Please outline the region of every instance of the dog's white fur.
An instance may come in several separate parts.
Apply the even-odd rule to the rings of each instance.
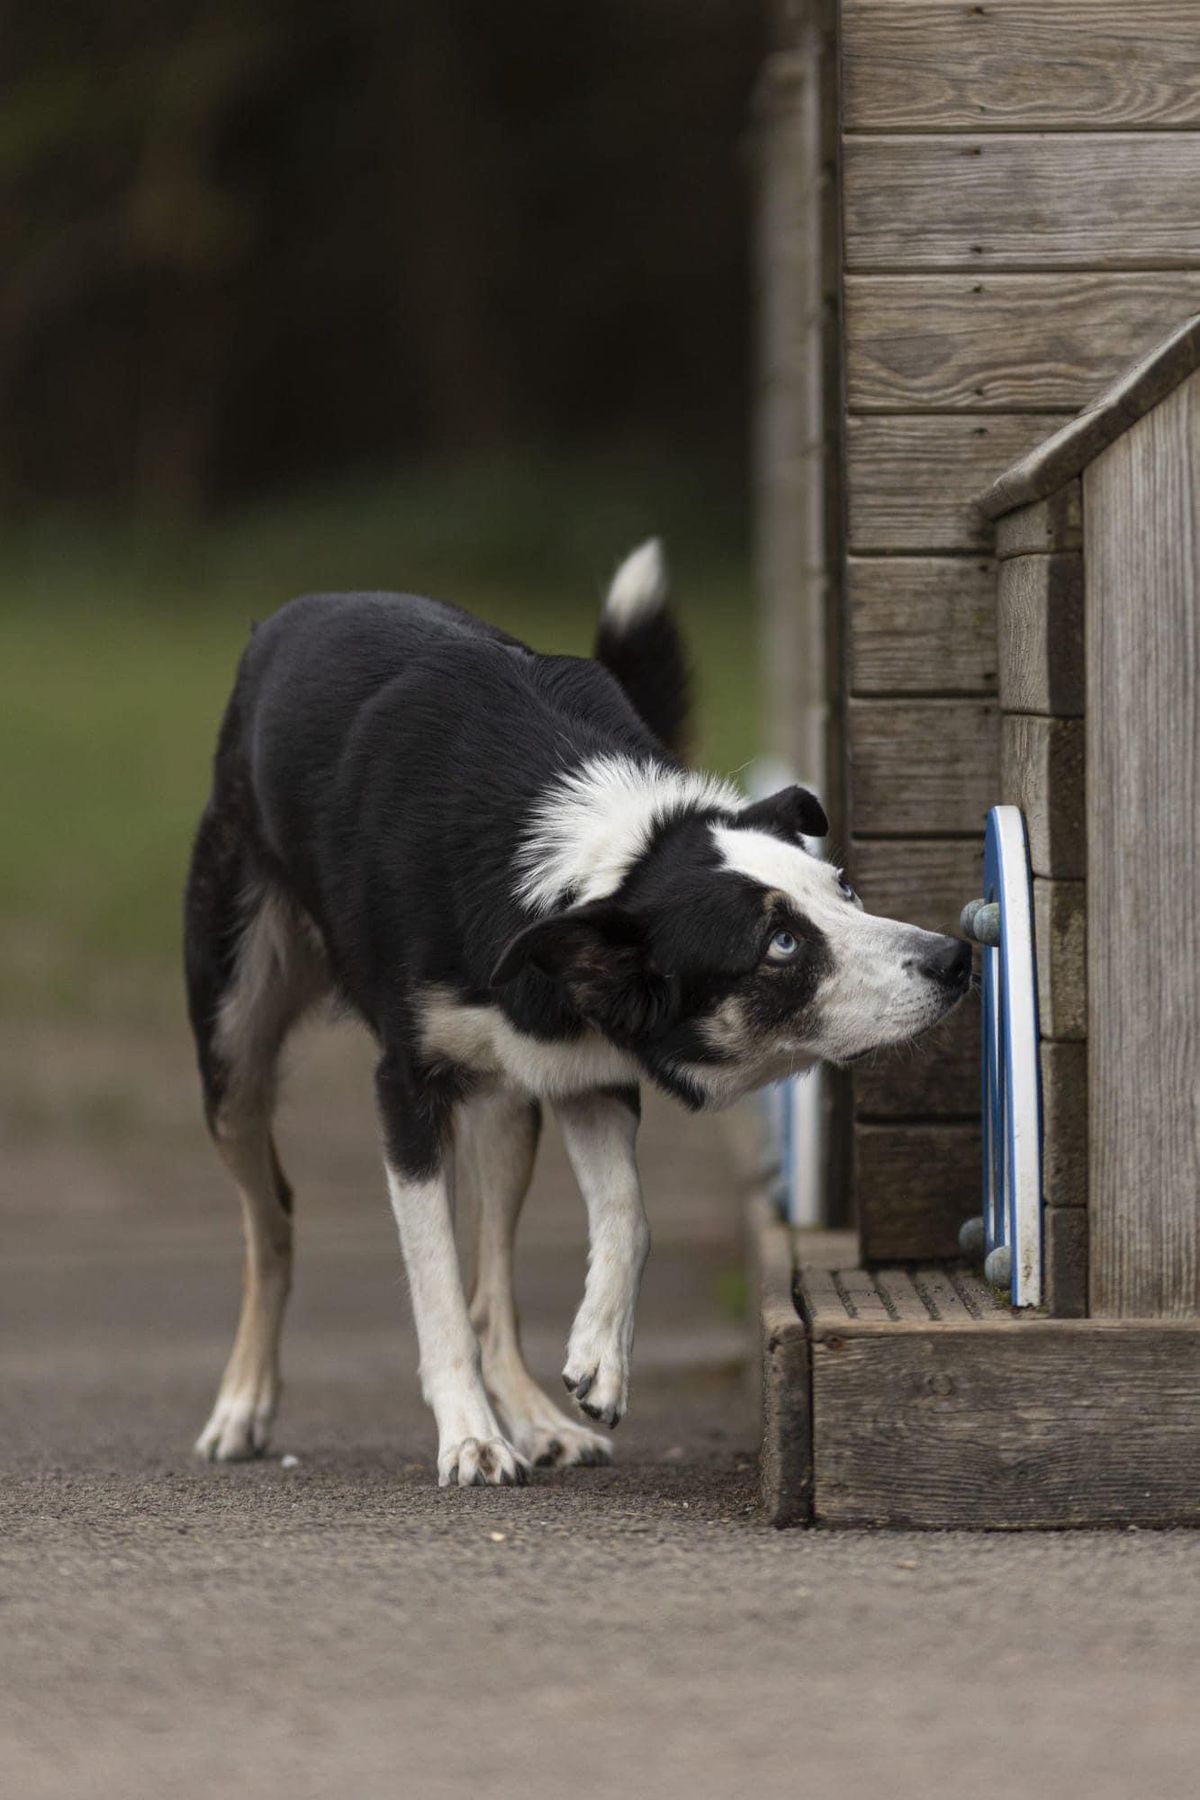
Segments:
[[[836,867],[768,833],[714,825],[712,831],[725,866],[785,895],[823,933],[832,954],[832,969],[822,984],[815,1036],[777,1046],[783,1054],[795,1053],[791,1073],[819,1058],[845,1063],[869,1049],[908,1041],[937,1020],[942,1010],[935,990],[917,973],[921,959],[938,941],[936,934],[863,911],[860,902],[842,892]]]
[[[479,1343],[471,1324],[461,1285],[453,1227],[448,1170],[426,1181],[410,1179],[387,1164],[387,1182],[408,1276],[420,1355],[420,1376],[423,1395],[433,1412],[438,1430],[437,1469],[440,1486],[516,1481],[528,1472],[528,1462],[504,1436],[483,1384]]]
[[[618,627],[626,628],[664,605],[668,595],[668,574],[666,561],[660,539],[652,538],[640,545],[621,562],[608,588],[604,604],[604,614]]]
[[[575,904],[600,899],[615,893],[660,826],[685,812],[711,806],[736,811],[745,801],[731,784],[715,776],[642,764],[627,756],[602,754],[561,779],[537,802],[520,853],[520,896],[533,913],[547,913],[569,898]]]
[[[585,1202],[589,1232],[589,1263],[584,1297],[571,1330],[563,1373],[568,1386],[611,1428],[626,1411],[637,1299],[650,1243],[635,1156],[637,1118],[620,1098],[596,1092],[559,1103],[556,1108],[567,1153]]]
[[[497,1007],[461,1003],[447,989],[429,988],[422,997],[423,1051],[430,1060],[444,1059],[485,1079],[498,1080],[529,1097],[556,1100],[604,1086],[634,1083],[641,1077],[636,1061],[596,1031],[588,1030],[570,1042],[549,1042],[523,1034],[508,1021]]]
[[[516,1225],[532,1176],[538,1136],[537,1112],[523,1096],[508,1089],[472,1094],[461,1106],[456,1124],[454,1156],[456,1199],[473,1216],[475,1252],[469,1315],[481,1346],[483,1381],[508,1439],[530,1463],[558,1466],[606,1462],[612,1457],[608,1440],[566,1417],[539,1388],[527,1369],[522,1352],[513,1288],[513,1254]]]

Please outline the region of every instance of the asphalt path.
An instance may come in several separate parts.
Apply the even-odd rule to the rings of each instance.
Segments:
[[[1050,1796],[1060,1800],[1190,1800],[1200,1793],[1200,1536],[1180,1532],[1031,1535],[775,1533],[754,1510],[754,1417],[740,1360],[746,1336],[736,1313],[743,1195],[722,1126],[655,1105],[647,1111],[644,1164],[655,1244],[642,1307],[632,1403],[611,1469],[538,1473],[527,1490],[438,1491],[400,1265],[375,1151],[362,1049],[337,1033],[301,1060],[282,1133],[299,1212],[298,1284],[284,1352],[287,1390],[273,1456],[251,1466],[200,1466],[189,1456],[233,1329],[239,1268],[235,1207],[199,1128],[183,1039],[47,1028],[5,1034],[0,1050],[3,1097],[3,1418],[0,1424],[0,1792],[17,1800],[218,1796],[372,1800],[377,1796],[793,1796]],[[522,1292],[531,1360],[552,1391],[583,1268],[582,1208],[551,1140],[522,1232]]]

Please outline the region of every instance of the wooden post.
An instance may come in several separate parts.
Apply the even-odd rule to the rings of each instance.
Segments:
[[[1094,1315],[1195,1318],[1200,1310],[1200,371],[1113,442],[1084,472],[1084,516],[1087,598],[1087,764],[1090,1208],[1090,1296]]]

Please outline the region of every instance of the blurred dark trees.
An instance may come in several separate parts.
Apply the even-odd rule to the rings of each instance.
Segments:
[[[0,501],[9,511],[66,502],[197,514],[231,499],[412,457],[480,452],[511,444],[639,440],[742,453],[748,367],[746,122],[763,27],[753,0],[344,0],[20,0],[0,21],[0,267]]]

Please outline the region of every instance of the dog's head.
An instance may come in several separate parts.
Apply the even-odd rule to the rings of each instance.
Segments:
[[[750,1089],[825,1060],[840,1064],[912,1039],[942,1018],[968,992],[972,957],[967,943],[867,913],[837,868],[809,853],[802,838],[826,835],[827,821],[818,800],[804,789],[791,788],[733,814],[716,810],[684,814],[669,822],[612,893],[553,913],[525,929],[506,947],[492,976],[500,988],[530,969],[564,990],[577,1014],[638,1060],[659,1083],[696,1106],[725,1103]]]

